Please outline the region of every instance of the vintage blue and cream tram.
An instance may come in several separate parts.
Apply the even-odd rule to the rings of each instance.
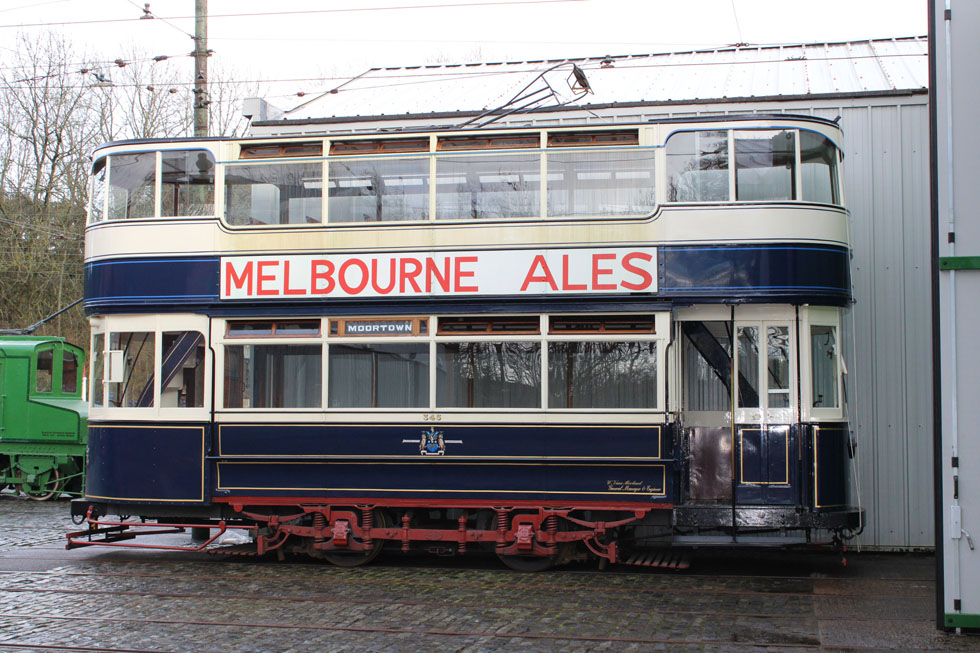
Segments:
[[[72,512],[89,517],[91,530],[70,536],[70,545],[127,544],[133,529],[107,515],[141,516],[146,523],[247,530],[255,551],[299,551],[346,566],[367,562],[387,545],[455,553],[477,548],[495,551],[510,567],[533,569],[588,555],[612,562],[656,562],[653,551],[681,544],[776,544],[848,537],[861,518],[847,500],[851,449],[842,343],[850,291],[848,221],[841,188],[841,135],[836,123],[807,116],[747,115],[594,126],[413,130],[280,138],[147,140],[110,143],[95,152],[86,247],[86,309],[92,324],[87,490]]]

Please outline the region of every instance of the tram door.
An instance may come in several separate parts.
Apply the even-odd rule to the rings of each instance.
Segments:
[[[736,319],[734,323],[736,386],[734,413],[735,417],[734,467],[736,504],[794,504],[798,501],[799,452],[796,335],[795,315],[786,319],[740,319],[740,312],[747,312],[755,308],[736,309]]]
[[[731,312],[728,307],[702,307],[679,310],[680,372],[683,451],[686,458],[686,472],[685,485],[687,498],[694,504],[731,504],[733,489],[733,438],[732,409],[733,323],[730,318]]]

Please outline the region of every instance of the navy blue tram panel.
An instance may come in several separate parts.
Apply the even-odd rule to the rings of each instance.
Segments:
[[[366,497],[386,495],[399,497],[456,500],[486,499],[665,503],[673,501],[673,461],[668,447],[673,438],[664,426],[447,424],[422,428],[418,425],[316,425],[226,424],[217,426],[216,496],[228,497],[260,494]]]
[[[849,257],[847,248],[832,246],[788,245],[658,246],[658,296],[666,299],[695,297],[704,301],[730,300],[734,294],[751,301],[797,301],[808,303],[818,300],[831,305],[844,305],[850,296]],[[90,313],[100,308],[130,309],[153,306],[161,310],[185,310],[189,307],[227,309],[220,300],[220,259],[215,257],[157,259],[125,259],[86,264],[86,308]],[[365,311],[390,310],[391,306],[379,310],[374,299],[361,306]],[[513,297],[518,302],[540,301],[540,297],[520,294]],[[317,297],[306,296],[288,298],[302,303]],[[364,301],[353,297],[339,297],[346,302]]]
[[[211,427],[207,424],[113,423],[96,423],[89,426],[86,498],[95,499],[164,503],[201,504],[208,500],[205,458]]]

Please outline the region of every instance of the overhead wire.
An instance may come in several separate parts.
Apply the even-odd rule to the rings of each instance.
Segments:
[[[363,7],[256,12],[227,13],[223,14],[209,14],[208,20],[222,18],[249,18],[258,17],[367,12],[460,8],[468,8],[485,6],[528,5],[590,2],[590,0],[484,0],[479,2],[465,3],[446,3],[381,7]],[[144,19],[143,18],[99,19],[76,21],[59,21],[38,23],[0,24],[0,29],[13,28],[67,26],[132,22]],[[194,15],[169,17],[168,20],[184,20],[195,19]]]

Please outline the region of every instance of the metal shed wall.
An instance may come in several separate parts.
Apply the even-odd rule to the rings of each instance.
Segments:
[[[833,119],[840,115],[844,138],[844,190],[852,221],[853,239],[854,329],[848,391],[858,437],[857,463],[851,487],[866,512],[866,524],[859,541],[862,546],[905,550],[934,547],[933,502],[931,304],[930,273],[929,137],[928,96],[923,90],[771,99],[740,102],[665,103],[649,106],[608,108],[596,112],[560,111],[510,116],[496,126],[637,122],[660,118],[754,112],[807,114]],[[382,127],[419,127],[456,122],[417,115],[398,119],[369,118],[335,123],[288,121],[253,126],[252,135],[355,132]]]

